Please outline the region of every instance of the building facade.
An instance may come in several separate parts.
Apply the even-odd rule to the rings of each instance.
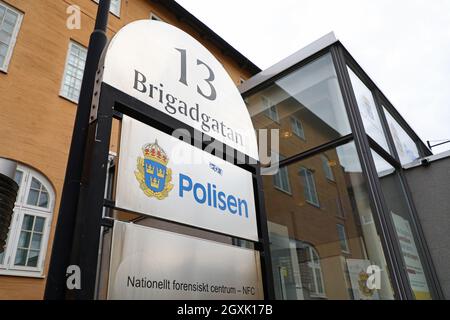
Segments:
[[[163,20],[184,30],[202,43],[223,65],[241,91],[256,129],[279,129],[278,172],[264,167],[262,177],[270,245],[274,294],[276,299],[438,299],[443,297],[404,172],[404,166],[431,153],[334,35],[328,35],[263,72],[202,23],[173,1],[125,0],[112,0],[107,37],[112,37],[122,26],[139,19]],[[54,1],[0,0],[0,109],[0,157],[19,162],[15,178],[20,187],[6,246],[0,256],[0,299],[42,299],[45,286],[67,159],[90,33],[93,29],[97,5],[95,0],[62,0]],[[110,214],[116,219],[193,235],[225,243],[252,248],[252,243],[155,219],[124,212],[115,211]],[[104,235],[97,298],[106,298],[110,235],[107,231]],[[118,150],[120,121],[114,121],[107,195],[113,199],[116,157]],[[68,7],[75,5],[81,9],[81,29],[69,29],[66,24],[71,12]],[[379,275],[376,288],[367,288],[370,267]]]
[[[405,166],[431,154],[428,149],[333,34],[329,34],[243,83],[240,88],[246,101],[256,129],[267,128],[279,130],[279,172],[274,176],[264,175],[264,193],[271,246],[273,276],[276,299],[438,299],[443,297],[405,175]],[[375,290],[364,286],[370,267],[380,270],[379,287]]]
[[[14,219],[10,229],[6,250],[0,254],[0,299],[42,299],[43,295],[62,189],[75,114],[90,34],[93,30],[98,4],[92,0],[59,1],[47,0],[39,1],[17,0],[0,1],[0,95],[2,99],[0,106],[0,157],[14,160],[20,163],[16,179],[20,186]],[[236,84],[260,70],[203,24],[175,3],[140,0],[112,0],[112,4],[108,27],[108,39],[123,26],[138,19],[161,19],[182,29],[204,44],[224,66]],[[67,20],[73,12],[67,9],[73,4],[81,9],[81,28],[71,30],[66,27]],[[111,148],[113,152],[117,150],[117,144],[112,143]]]

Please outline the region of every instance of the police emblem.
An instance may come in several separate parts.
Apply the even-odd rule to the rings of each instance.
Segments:
[[[148,197],[154,197],[161,200],[167,197],[169,192],[173,189],[173,184],[171,183],[172,177],[172,170],[166,166],[169,160],[164,150],[158,145],[157,140],[152,144],[145,144],[142,148],[142,150],[144,157],[137,157],[137,170],[135,171],[135,175],[140,185],[140,187]]]

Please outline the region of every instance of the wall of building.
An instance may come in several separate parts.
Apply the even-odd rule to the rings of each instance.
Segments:
[[[52,184],[56,194],[54,213],[42,277],[26,277],[8,276],[0,268],[0,299],[41,299],[43,295],[59,205],[76,109],[76,104],[63,98],[59,95],[69,43],[72,39],[86,47],[94,25],[97,3],[91,0],[41,0],[37,1],[23,0],[0,0],[23,13],[23,19],[7,73],[0,72],[0,157],[13,159],[42,173]],[[241,78],[252,76],[249,71],[242,68],[228,56],[224,55],[222,51],[160,5],[146,0],[121,0],[120,18],[110,14],[108,33],[109,38],[127,23],[140,19],[148,19],[152,12],[164,20],[183,29],[205,45],[218,59],[237,85]],[[81,8],[81,30],[72,30],[66,29],[67,7],[74,4]],[[117,135],[117,124],[114,133]],[[112,149],[117,149],[113,144]]]
[[[430,162],[430,166],[415,166],[405,171],[414,202],[418,212],[419,218],[435,267],[438,277],[446,299],[450,299],[450,232],[450,197],[449,193],[450,187],[450,152],[445,157]]]

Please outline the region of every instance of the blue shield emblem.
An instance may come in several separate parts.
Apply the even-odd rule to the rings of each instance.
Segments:
[[[155,198],[159,200],[162,200],[168,197],[169,192],[173,189],[173,184],[171,183],[172,177],[172,171],[168,166],[169,158],[163,149],[158,144],[156,139],[154,143],[147,143],[142,147],[143,157],[137,157],[137,165],[135,173],[136,178],[139,183],[140,188],[146,196]]]
[[[166,170],[167,170],[166,166],[150,159],[144,159],[144,169],[145,183],[148,188],[154,192],[160,192],[165,189],[166,179]]]

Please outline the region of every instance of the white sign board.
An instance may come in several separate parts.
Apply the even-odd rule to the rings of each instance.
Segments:
[[[400,244],[401,250],[404,260],[410,283],[416,299],[419,300],[428,300],[432,298],[428,287],[427,282],[416,245],[409,221],[391,211],[391,213],[394,223],[395,228]]]
[[[263,299],[263,294],[258,251],[242,248],[160,230],[117,221],[114,223],[108,290],[108,299],[232,299],[245,299],[250,300]]]
[[[186,124],[251,157],[258,161],[257,140],[248,110],[236,86],[220,62],[199,42],[183,31],[164,22],[149,20],[141,20],[130,23],[118,31],[108,46],[104,62],[103,82]]]
[[[162,218],[255,241],[258,241],[252,174],[249,172],[138,121],[124,115],[122,124],[116,195],[116,207],[144,214]]]

